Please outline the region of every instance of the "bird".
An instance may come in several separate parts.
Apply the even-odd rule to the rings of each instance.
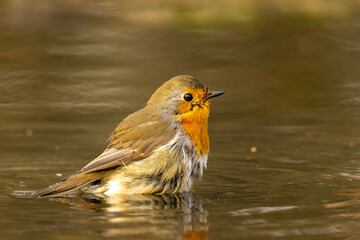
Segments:
[[[223,94],[223,91],[211,91],[199,80],[191,76],[180,75],[172,78],[161,85],[153,94],[143,108],[131,114],[121,121],[112,133],[105,151],[87,165],[65,179],[44,189],[32,192],[31,197],[40,198],[62,197],[75,193],[81,193],[102,194],[108,196],[120,194],[172,194],[189,192],[193,184],[193,179],[195,175],[203,176],[203,170],[207,165],[209,150],[208,121],[210,106],[210,100]]]

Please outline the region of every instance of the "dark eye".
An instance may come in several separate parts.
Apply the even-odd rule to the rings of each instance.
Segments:
[[[193,97],[190,93],[186,93],[184,96],[184,100],[188,102],[192,100],[193,98]]]

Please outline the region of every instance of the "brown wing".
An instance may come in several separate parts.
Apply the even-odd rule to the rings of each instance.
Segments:
[[[32,197],[52,197],[61,196],[67,193],[72,192],[93,182],[102,179],[106,173],[108,173],[113,169],[126,165],[135,160],[139,160],[138,156],[136,156],[135,151],[129,150],[119,150],[111,149],[107,150],[97,158],[89,164],[66,179],[65,179],[60,182],[50,186],[47,188],[39,191],[32,194]]]
[[[165,122],[153,115],[148,116],[142,119],[135,118],[143,109],[142,109],[123,120],[115,130],[111,138],[107,149],[102,154],[80,170],[64,180],[32,194],[33,197],[57,197],[74,191],[94,182],[99,181],[107,174],[114,170],[143,159],[149,156],[155,149],[168,143],[175,135],[175,130],[169,129],[169,124]]]

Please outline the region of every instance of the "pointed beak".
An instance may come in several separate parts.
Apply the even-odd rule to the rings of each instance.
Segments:
[[[224,91],[212,91],[208,93],[206,97],[207,99],[211,99],[212,98],[217,97],[225,93]]]

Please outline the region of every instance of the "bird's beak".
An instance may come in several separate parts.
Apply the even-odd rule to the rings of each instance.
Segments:
[[[208,93],[206,97],[207,99],[211,99],[212,98],[217,97],[225,93],[224,91],[212,91]]]

